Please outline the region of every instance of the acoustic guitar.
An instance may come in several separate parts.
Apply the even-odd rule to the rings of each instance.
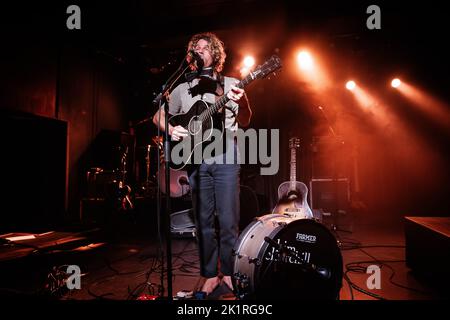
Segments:
[[[282,183],[278,189],[278,200],[277,204],[271,213],[278,214],[284,214],[289,215],[295,218],[304,219],[313,219],[313,214],[307,202],[308,188],[304,183],[297,181],[296,176],[296,164],[297,162],[296,151],[300,146],[300,139],[295,137],[289,140],[290,158],[290,180]]]
[[[213,129],[221,130],[221,138],[223,135],[223,128],[213,116],[229,101],[227,94],[225,94],[213,104],[208,104],[207,102],[200,100],[193,104],[187,113],[183,113],[172,115],[169,119],[169,123],[173,126],[179,125],[185,128],[188,132],[188,136],[180,141],[173,141],[170,148],[174,149],[178,143],[186,143],[185,139],[190,139],[189,149],[187,153],[182,155],[183,162],[179,163],[170,162],[170,168],[177,170],[183,170],[187,164],[193,164],[192,160],[194,152],[202,152],[202,147],[206,141],[210,141],[213,135]],[[281,61],[279,57],[274,55],[262,65],[257,67],[254,71],[250,72],[247,76],[235,85],[237,88],[243,88],[255,80],[263,78],[281,68]]]

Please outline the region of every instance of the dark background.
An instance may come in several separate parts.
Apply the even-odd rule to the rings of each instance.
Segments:
[[[97,166],[112,170],[117,167],[117,156],[134,137],[138,148],[149,144],[157,129],[148,121],[157,108],[150,103],[184,56],[187,43],[193,33],[212,30],[225,42],[227,55],[225,74],[240,77],[235,68],[249,47],[260,62],[277,53],[284,62],[283,71],[276,77],[253,84],[247,91],[254,113],[251,128],[280,128],[280,170],[277,176],[259,177],[259,166],[243,166],[242,182],[267,198],[270,207],[275,203],[278,184],[289,179],[288,139],[295,134],[302,139],[298,179],[306,183],[314,176],[312,164],[322,168],[318,175],[328,175],[331,163],[342,163],[342,176],[350,178],[352,197],[355,193],[352,155],[358,160],[361,198],[369,210],[361,214],[360,219],[375,215],[387,220],[407,215],[449,215],[448,122],[443,127],[407,100],[396,95],[386,84],[394,74],[415,84],[437,99],[444,102],[448,115],[448,50],[446,45],[448,30],[445,21],[445,11],[440,4],[415,4],[411,2],[375,3],[381,7],[382,30],[366,29],[367,8],[372,2],[346,2],[330,3],[319,1],[292,3],[285,1],[122,1],[115,3],[104,1],[17,2],[2,6],[1,25],[2,48],[0,52],[1,78],[0,109],[2,113],[2,194],[12,207],[1,211],[0,222],[4,230],[15,231],[39,224],[43,225],[68,224],[79,219],[79,201],[85,192],[86,169]],[[333,89],[326,95],[315,95],[305,83],[299,80],[294,61],[296,48],[305,43],[319,53],[332,79]],[[388,105],[388,119],[374,126],[371,115],[361,111],[343,85],[351,76],[370,88],[371,93]],[[315,145],[313,137],[330,136],[330,124],[346,144],[337,148]],[[81,7],[81,30],[68,30],[66,8],[73,3]],[[322,105],[328,119],[317,109]]]

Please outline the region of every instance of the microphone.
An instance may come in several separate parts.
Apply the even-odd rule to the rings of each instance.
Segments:
[[[196,65],[199,71],[202,70],[203,66],[204,66],[204,62],[200,55],[194,50],[192,49],[188,51],[188,56],[191,57],[191,62],[196,62]]]
[[[162,90],[155,98],[152,102],[155,106],[159,104],[162,98],[165,87],[164,85],[162,88]]]
[[[284,246],[283,246],[277,242],[275,241],[271,238],[267,236],[266,237],[265,235],[264,240],[267,242],[277,249],[281,251],[282,250]]]
[[[322,278],[327,280],[331,278],[331,271],[325,268],[321,267],[317,267],[316,265],[312,264],[311,266],[314,271]]]

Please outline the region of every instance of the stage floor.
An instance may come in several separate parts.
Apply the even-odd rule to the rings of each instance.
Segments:
[[[4,283],[3,293],[24,293],[29,294],[42,293],[42,276],[50,267],[71,264],[81,266],[81,289],[62,291],[58,299],[71,300],[109,299],[116,300],[133,300],[142,295],[157,294],[161,279],[161,262],[158,258],[158,239],[153,232],[147,232],[145,225],[122,224],[120,229],[109,231],[114,233],[114,238],[100,244],[98,238],[91,243],[75,250],[64,250],[58,254],[48,255],[42,259],[38,254],[35,258],[28,257],[27,267],[21,266],[24,260],[10,261],[6,267],[14,270],[9,272],[8,281]],[[433,282],[412,272],[405,264],[405,247],[404,227],[402,219],[392,219],[388,222],[380,219],[357,219],[334,233],[341,244],[345,276],[340,293],[340,300],[374,300],[378,299],[397,300],[421,300],[448,299],[450,295]],[[182,238],[172,239],[173,263],[173,295],[184,290],[196,292],[201,284],[196,239],[192,237]],[[368,288],[368,279],[372,274],[365,273],[368,265],[379,265],[381,274],[379,288]],[[234,300],[235,296],[225,285],[221,285],[207,298],[214,300]],[[24,280],[23,274],[28,273],[33,264],[41,264],[38,272],[31,282]],[[5,262],[1,262],[0,267],[5,268]],[[366,292],[357,291],[358,287]]]

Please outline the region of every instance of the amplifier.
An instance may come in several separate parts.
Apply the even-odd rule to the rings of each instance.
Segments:
[[[322,209],[324,213],[334,212],[336,209],[346,211],[349,209],[350,197],[350,190],[349,179],[345,178],[335,179],[311,179],[309,191],[310,199],[311,209]]]

